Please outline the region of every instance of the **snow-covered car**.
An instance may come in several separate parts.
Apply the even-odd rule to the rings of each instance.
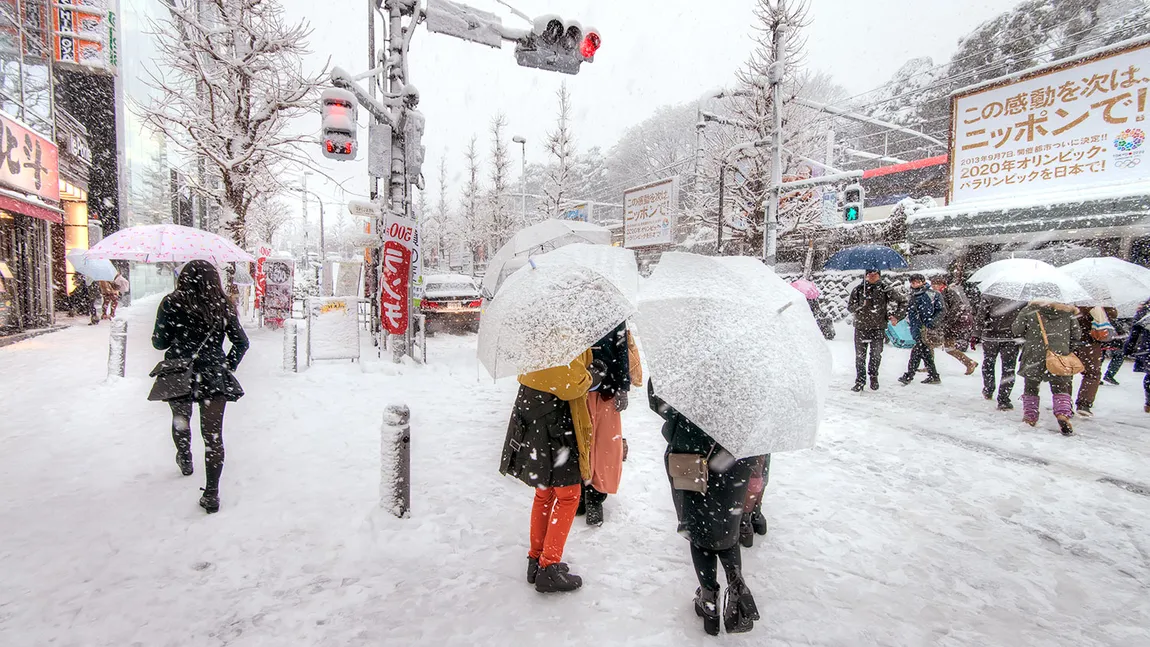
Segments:
[[[432,275],[424,277],[424,293],[421,303],[421,312],[426,316],[429,330],[436,324],[454,328],[463,328],[473,331],[478,331],[482,304],[482,299],[480,289],[472,278],[466,275],[446,274],[444,275]]]

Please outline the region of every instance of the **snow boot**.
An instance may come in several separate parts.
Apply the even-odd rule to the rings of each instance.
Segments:
[[[192,475],[194,470],[193,463],[193,458],[190,451],[178,452],[176,458],[176,462],[183,476],[188,476]]]
[[[755,601],[742,579],[739,578],[729,584],[726,593],[724,605],[724,625],[727,633],[744,633],[753,629],[754,621],[760,618]]]
[[[898,378],[898,382],[905,386],[910,384],[914,378],[914,373],[906,374]]]
[[[879,390],[879,384],[877,376],[871,376],[869,380],[869,384],[871,391],[875,391]]]
[[[751,523],[754,533],[764,537],[768,533],[768,528],[767,521],[759,508],[757,506],[751,514]]]
[[[1062,435],[1066,436],[1070,436],[1074,434],[1074,430],[1069,417],[1062,415],[1057,415],[1056,418]]]
[[[535,582],[536,591],[541,593],[574,591],[582,586],[582,577],[570,573],[566,563],[559,562],[539,569]]]
[[[1053,395],[1053,411],[1058,422],[1061,433],[1065,436],[1073,435],[1074,430],[1070,420],[1073,416],[1072,400],[1070,394],[1063,394],[1057,393]]]
[[[1014,409],[1013,404],[1009,400],[999,401],[997,408],[1000,411],[1010,411]]]
[[[739,542],[742,547],[747,548],[753,547],[754,539],[754,530],[751,521],[751,513],[744,513],[741,519],[739,529]]]
[[[1093,414],[1091,408],[1087,406],[1081,406],[1081,405],[1077,407],[1077,415],[1078,415],[1084,418],[1089,418],[1093,417]]]
[[[704,628],[705,632],[709,635],[718,635],[720,627],[718,605],[718,597],[719,591],[717,588],[713,590],[700,587],[697,589],[694,601],[694,606],[697,616],[703,618]]]
[[[969,376],[973,374],[979,367],[979,362],[971,360],[966,364],[966,371],[965,375]]]
[[[220,505],[218,490],[201,488],[203,492],[198,504],[209,514],[218,512]]]
[[[528,563],[526,577],[528,584],[535,584],[539,570],[539,563],[537,558],[528,557]],[[568,566],[564,563],[559,563],[558,566],[560,566],[563,572],[568,572]]]
[[[936,385],[941,384],[941,380],[939,376],[936,375],[928,377],[922,381],[923,384],[927,384]]]
[[[989,400],[993,399],[994,395],[994,388],[989,389],[985,388],[982,391],[982,395],[985,400]]]
[[[1023,406],[1023,421],[1032,427],[1036,426],[1039,416],[1039,400],[1038,396],[1027,395],[1023,395],[1021,399]]]
[[[598,527],[603,525],[604,521],[604,515],[602,503],[597,503],[587,502],[585,510],[586,521],[587,525]]]
[[[852,387],[850,391],[858,393],[863,391],[865,384],[864,380],[858,379],[855,383]]]

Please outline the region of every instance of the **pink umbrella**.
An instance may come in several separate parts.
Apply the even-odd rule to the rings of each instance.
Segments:
[[[810,281],[805,279],[800,279],[791,283],[791,286],[803,294],[806,299],[811,300],[818,299],[821,293],[817,285]]]
[[[182,263],[199,259],[218,265],[229,262],[254,262],[255,258],[227,239],[207,231],[171,224],[137,226],[121,230],[109,236],[88,250],[87,257],[91,259],[124,260],[152,263]]]

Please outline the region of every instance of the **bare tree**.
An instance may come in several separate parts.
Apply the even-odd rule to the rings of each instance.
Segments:
[[[473,135],[465,152],[466,179],[461,200],[461,209],[458,215],[459,225],[455,228],[459,235],[459,242],[470,253],[473,264],[477,260],[488,239],[488,228],[481,209],[482,189],[480,182],[481,171],[477,148],[477,137]]]
[[[277,233],[290,219],[289,212],[283,199],[279,196],[266,193],[261,193],[251,204],[248,211],[247,228],[250,235],[254,237],[253,242],[262,242],[271,245]]]
[[[511,161],[507,143],[504,138],[504,130],[506,126],[506,117],[501,112],[492,119],[489,132],[491,136],[491,185],[487,200],[488,206],[492,251],[498,250],[514,233],[517,228],[513,214],[508,205]]]
[[[169,17],[151,22],[160,53],[148,73],[148,84],[157,94],[150,104],[136,107],[147,124],[182,149],[199,168],[187,175],[194,191],[222,208],[228,221],[223,225],[241,247],[247,243],[247,219],[251,205],[262,195],[281,190],[277,177],[286,163],[309,164],[309,159],[299,145],[309,137],[287,131],[289,120],[313,108],[312,95],[321,77],[302,72],[302,58],[309,52],[306,40],[311,32],[305,23],[287,24],[279,0],[165,0]]]
[[[545,201],[543,205],[546,218],[557,218],[562,214],[565,200],[569,197],[573,182],[573,166],[575,162],[575,148],[570,125],[570,97],[565,81],[557,92],[558,100],[558,114],[555,130],[548,134],[547,145],[549,154],[551,158],[544,186]]]
[[[448,199],[448,183],[446,154],[440,158],[438,169],[438,198],[434,210],[432,220],[435,224],[430,234],[425,233],[425,238],[431,243],[433,251],[433,261],[438,265],[444,265],[444,243],[450,220],[450,215]]]

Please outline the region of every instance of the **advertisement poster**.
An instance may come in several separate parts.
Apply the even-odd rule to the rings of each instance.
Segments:
[[[953,103],[950,203],[974,202],[1150,179],[1150,161],[1146,161],[1146,134],[1150,126],[1150,43],[1134,48],[1024,76],[1018,80],[957,96]]]
[[[413,251],[417,238],[415,220],[397,215],[389,215],[384,233],[384,241],[382,262],[383,270],[381,277],[381,320],[386,331],[392,335],[401,335],[407,333],[410,317],[409,289],[413,268]]]
[[[274,328],[279,328],[292,315],[293,271],[293,263],[288,260],[270,260],[265,260],[263,265],[265,276],[265,292],[261,310],[263,314],[265,325]]]
[[[674,242],[673,235],[675,216],[678,204],[677,193],[677,184],[674,177],[643,186],[624,191],[624,233],[625,247],[630,248],[670,244]]]

